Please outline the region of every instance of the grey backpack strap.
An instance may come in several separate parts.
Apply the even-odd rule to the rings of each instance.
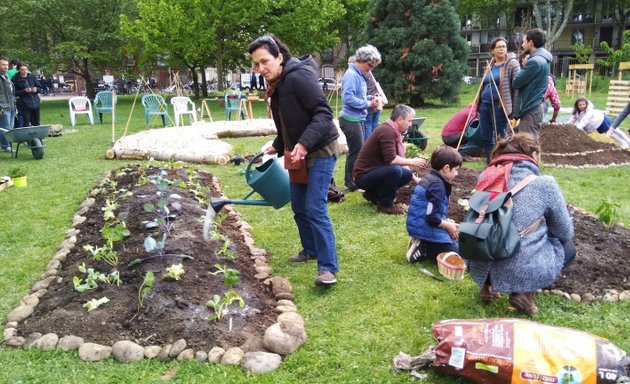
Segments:
[[[522,180],[510,190],[512,196],[519,192],[521,190],[538,176],[533,174],[528,176]],[[519,236],[522,237],[532,232],[537,229],[540,224],[546,219],[542,215],[526,228],[519,232]]]

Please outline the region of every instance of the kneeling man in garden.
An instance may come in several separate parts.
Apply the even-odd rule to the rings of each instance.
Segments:
[[[421,158],[407,159],[405,155],[402,136],[412,124],[412,120],[415,116],[415,112],[410,106],[399,104],[393,109],[390,119],[375,129],[362,146],[354,167],[353,178],[356,186],[364,190],[363,197],[377,206],[377,211],[388,214],[400,215],[405,213],[403,209],[394,205],[395,194],[398,189],[413,180],[417,183],[420,179],[413,175],[410,167],[416,167],[420,168],[426,166],[426,160]]]

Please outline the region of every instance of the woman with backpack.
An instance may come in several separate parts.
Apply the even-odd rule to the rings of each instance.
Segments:
[[[485,301],[492,301],[499,297],[499,293],[509,293],[509,304],[519,311],[528,315],[534,315],[539,312],[534,295],[538,289],[546,288],[554,282],[563,268],[571,262],[576,252],[573,240],[574,228],[561,191],[553,176],[540,176],[539,161],[540,147],[536,139],[530,134],[521,133],[499,141],[491,155],[492,161],[479,177],[476,190],[501,193],[513,188],[524,179],[531,175],[537,176],[517,194],[512,197],[513,222],[519,232],[529,231],[521,236],[519,250],[511,257],[496,261],[469,260],[469,272],[474,281],[480,286],[480,300]]]

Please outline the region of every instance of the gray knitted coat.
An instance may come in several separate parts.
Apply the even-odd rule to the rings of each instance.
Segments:
[[[514,222],[518,230],[522,231],[538,218],[544,215],[545,221],[534,231],[521,238],[520,250],[511,258],[493,262],[469,261],[469,272],[474,281],[481,287],[489,276],[492,288],[496,292],[531,292],[547,287],[552,284],[560,273],[564,262],[564,251],[560,240],[565,241],[573,238],[574,231],[572,222],[559,187],[552,176],[539,176],[513,197]],[[508,183],[508,188],[512,188],[519,182],[530,174],[539,174],[539,170],[532,162],[520,161],[513,164]]]

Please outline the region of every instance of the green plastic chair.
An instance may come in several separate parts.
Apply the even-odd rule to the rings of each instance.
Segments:
[[[170,118],[167,111],[167,105],[164,99],[161,95],[151,94],[147,94],[142,97],[141,102],[144,108],[146,125],[147,129],[149,126],[150,118],[157,115],[162,117],[161,118],[164,126],[166,126],[166,118]]]
[[[232,113],[237,113],[239,109],[240,99],[244,96],[240,92],[239,93],[229,94],[225,94],[224,98],[224,102],[226,114],[226,120],[231,120]],[[246,113],[245,108],[241,108],[241,119],[244,120],[246,119]]]
[[[95,95],[94,104],[93,103],[95,119],[98,114],[100,123],[103,124],[103,113],[111,113],[115,122],[115,115],[113,112],[114,106],[117,102],[117,97],[116,99],[111,91],[100,91]]]

